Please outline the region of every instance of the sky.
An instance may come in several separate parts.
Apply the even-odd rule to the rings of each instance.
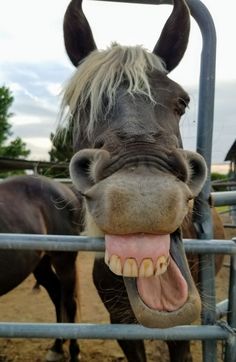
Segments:
[[[0,0],[0,85],[8,86],[12,90],[14,97],[14,104],[12,110],[14,114],[10,121],[13,126],[14,136],[20,136],[31,150],[30,158],[48,160],[48,151],[51,145],[49,138],[50,133],[55,131],[57,123],[61,88],[72,74],[74,70],[64,50],[62,27],[63,15],[70,0]],[[229,148],[236,138],[236,75],[234,37],[236,30],[235,20],[236,6],[235,0],[218,1],[214,0],[202,0],[212,15],[216,27],[217,35],[216,92],[215,105],[215,115],[212,159],[213,163],[222,163]],[[153,49],[166,19],[171,11],[171,6],[167,5],[156,6],[94,1],[90,0],[84,0],[83,8],[92,28],[98,48],[105,48],[115,41],[125,45],[133,45],[140,44],[149,50]],[[201,34],[193,19],[191,25],[191,32],[188,49],[180,65],[170,74],[170,78],[178,82],[189,92],[191,99],[190,107],[181,122],[181,130],[185,148],[195,150],[197,122],[197,102],[201,47]]]

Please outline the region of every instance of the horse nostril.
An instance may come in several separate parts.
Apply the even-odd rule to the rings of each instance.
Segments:
[[[72,181],[78,190],[79,190],[83,193],[95,184],[97,179],[99,178],[98,175],[100,171],[104,166],[109,159],[110,159],[110,155],[107,151],[103,150],[91,149],[84,149],[75,154],[72,158],[70,164],[70,173]]]
[[[70,174],[72,181],[78,190],[80,190],[81,194],[85,192],[87,188],[92,186],[92,182],[90,178],[90,170],[91,164],[93,160],[93,153],[89,150],[83,151],[85,150],[81,151],[80,151],[72,157],[70,164]]]
[[[74,166],[75,170],[79,171],[77,172],[88,174],[89,172],[90,167],[91,163],[91,160],[88,158],[84,156],[83,156],[79,158],[74,161]]]

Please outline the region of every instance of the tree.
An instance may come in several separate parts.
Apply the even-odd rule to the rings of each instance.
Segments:
[[[10,130],[11,126],[8,122],[8,120],[12,115],[12,113],[9,113],[9,109],[12,105],[14,99],[9,89],[4,86],[0,88],[0,147],[7,139],[7,138],[11,136],[11,134]]]
[[[18,159],[18,158],[27,157],[30,153],[30,149],[29,151],[26,147],[26,144],[22,141],[20,137],[15,137],[17,138],[10,142],[10,144],[2,147],[0,147],[0,156]]]
[[[12,126],[9,121],[13,114],[9,111],[12,105],[14,100],[12,93],[7,87],[3,86],[0,89],[0,157],[7,157],[16,159],[21,158],[25,158],[30,154],[30,150],[26,148],[26,143],[23,142],[19,136],[14,139],[9,141],[9,138],[12,137],[13,133],[11,130]],[[0,178],[9,175],[9,174],[0,174]]]
[[[70,130],[63,129],[55,136],[52,132],[50,135],[50,139],[52,143],[52,147],[50,151],[49,150],[50,160],[52,162],[70,162],[71,157],[73,156],[72,137]]]
[[[59,133],[55,136],[54,132],[50,134],[50,139],[52,143],[52,147],[50,151],[49,150],[50,161],[53,162],[61,163],[65,164],[65,168],[64,171],[56,171],[56,170],[52,168],[45,173],[46,176],[48,176],[60,178],[68,178],[69,176],[69,168],[68,166],[71,159],[73,155],[72,136],[72,132],[70,127],[68,131],[66,128],[62,128]]]

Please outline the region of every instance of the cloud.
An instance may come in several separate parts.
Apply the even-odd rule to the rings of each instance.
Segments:
[[[231,82],[220,82],[216,83],[215,96],[214,122],[213,129],[212,161],[214,163],[219,163],[223,162],[228,151],[236,138],[236,101],[235,103],[236,95],[236,80]],[[196,139],[197,135],[197,117],[198,97],[197,90],[192,88],[188,90],[191,96],[190,110],[188,110],[186,115],[181,123],[181,132],[183,139],[185,148],[195,150]]]
[[[1,46],[0,75],[1,83],[11,88],[15,98],[13,108],[14,116],[11,120],[15,134],[20,136],[27,141],[32,149],[32,158],[39,157],[40,151],[44,158],[50,146],[48,142],[50,133],[55,131],[60,100],[58,96],[61,86],[71,76],[73,69],[64,50],[62,29],[63,15],[70,0],[42,0],[38,2],[30,0],[2,0],[1,4],[0,19],[0,38]],[[129,45],[140,44],[151,50],[156,42],[165,21],[171,10],[170,6],[156,6],[87,1],[83,5],[84,11],[91,25],[98,47],[104,48],[114,41]],[[218,49],[217,60],[217,79],[235,79],[232,83],[219,83],[216,87],[215,118],[213,145],[213,162],[222,162],[236,135],[236,124],[235,120],[236,108],[236,74],[235,61],[232,55],[232,45],[229,40],[234,32],[235,0],[229,0],[226,7],[214,0],[205,0],[204,4],[208,7],[214,19],[217,31],[217,45]],[[197,84],[199,76],[199,65],[202,41],[199,30],[196,24],[192,20],[189,46],[181,64],[170,76],[178,83]],[[181,130],[186,148],[195,149],[197,128],[197,91],[190,88],[191,102],[190,108],[181,122]],[[40,146],[35,147],[31,144],[40,138]],[[130,19],[132,19],[132,33],[130,29]],[[119,25],[122,18],[122,27]],[[145,21],[145,26],[140,26]]]
[[[58,117],[60,102],[59,94],[63,83],[68,79],[71,73],[68,67],[57,63],[48,62],[46,63],[2,62],[1,72],[4,76],[4,85],[10,88],[14,97],[14,101],[12,109],[13,115],[10,121],[15,136],[19,136],[26,142],[28,147],[32,149],[31,158],[39,158],[40,153],[43,159],[48,158],[48,151],[51,145],[49,139],[51,132],[55,132]],[[33,138],[35,143],[40,138],[40,146],[36,148],[32,146],[33,142]]]
[[[58,116],[60,101],[59,94],[62,86],[72,73],[70,68],[59,63],[54,62],[36,63],[25,63],[21,62],[13,63],[10,62],[2,64],[1,72],[4,76],[4,84],[10,87],[14,95],[14,102],[12,110],[14,114],[11,120],[13,126],[14,136],[20,136],[32,150],[31,158],[44,159],[48,159],[48,151],[51,147],[49,137],[51,132],[55,132]],[[223,162],[228,150],[234,141],[236,134],[236,122],[235,118],[236,112],[236,82],[216,83],[215,116],[212,159],[214,164]],[[198,95],[196,88],[184,87],[189,92],[191,99],[190,107],[181,121],[181,132],[185,148],[195,150],[196,144]]]
[[[57,82],[51,83],[49,82],[47,85],[48,92],[54,96],[58,96],[61,92],[62,90],[62,86],[61,84]]]
[[[37,160],[47,161],[49,157],[48,152],[48,151],[51,147],[51,143],[48,137],[25,137],[24,140],[27,144],[29,148],[30,148],[33,155],[34,156],[30,158],[32,159]]]
[[[49,139],[50,134],[51,132],[55,132],[56,127],[56,123],[54,119],[50,118],[45,118],[42,122],[40,117],[39,122],[30,123],[24,124],[26,123],[19,124],[15,124],[13,127],[14,134],[24,139],[29,137],[40,138],[45,137],[43,138]]]

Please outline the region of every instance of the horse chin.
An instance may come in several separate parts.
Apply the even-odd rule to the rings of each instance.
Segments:
[[[123,277],[130,303],[133,311],[138,322],[143,325],[150,328],[167,328],[182,325],[190,324],[200,317],[201,306],[200,297],[191,276],[188,265],[183,248],[182,240],[181,240],[178,232],[171,235],[171,245],[170,250],[171,258],[176,264],[185,282],[183,282],[186,286],[186,297],[181,301],[183,302],[178,301],[174,308],[173,300],[169,306],[169,308],[165,307],[160,308],[153,305],[148,305],[148,298],[145,300],[144,292],[140,292],[141,288],[139,279],[145,279],[143,278]],[[154,285],[151,289],[155,289]]]
[[[134,278],[130,278],[124,277],[124,281],[129,298],[130,303],[133,311],[138,322],[144,326],[151,328],[168,328],[180,325],[188,325],[198,319],[200,315],[200,299],[198,294],[196,291],[190,295],[186,303],[179,309],[175,311],[169,312],[160,311],[152,309],[146,305],[140,297],[137,288],[136,280]]]

